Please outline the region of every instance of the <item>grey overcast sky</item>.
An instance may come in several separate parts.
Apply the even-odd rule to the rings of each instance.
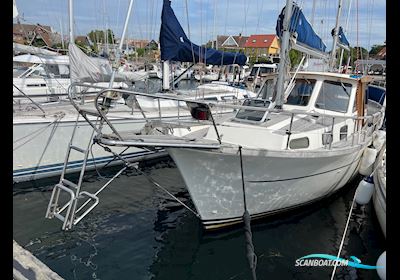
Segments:
[[[228,35],[275,34],[275,28],[277,17],[287,1],[281,0],[172,0],[172,6],[179,21],[188,35],[188,19],[190,30],[190,37],[192,41],[198,44],[206,42],[217,35]],[[368,49],[375,44],[383,44],[386,39],[386,0],[343,0],[342,15],[340,21],[352,46],[360,45]],[[121,36],[123,25],[130,0],[74,0],[74,23],[76,35],[84,35],[94,29],[112,28],[117,38]],[[38,23],[51,26],[55,30],[59,32],[63,31],[66,36],[68,32],[68,0],[16,0],[16,4],[24,23]],[[128,28],[128,37],[139,39],[158,39],[159,35],[162,0],[135,0]],[[304,0],[295,2],[302,8],[305,15],[327,46],[327,50],[331,49],[331,37],[330,33],[335,23],[338,1],[330,0]]]

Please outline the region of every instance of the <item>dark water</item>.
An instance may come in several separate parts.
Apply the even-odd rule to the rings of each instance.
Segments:
[[[252,279],[246,258],[244,233],[241,227],[214,233],[205,233],[195,216],[149,183],[143,175],[139,175],[134,171],[126,171],[109,186],[100,196],[100,204],[71,232],[61,232],[61,221],[44,219],[52,187],[57,179],[14,185],[13,208],[13,237],[22,246],[27,249],[65,279],[248,279]],[[311,253],[337,254],[352,199],[358,179],[332,197],[314,205],[282,215],[252,223],[253,241],[258,258],[257,279],[330,279],[331,267],[294,267],[296,259]],[[371,204],[355,208],[347,237],[341,257],[357,256],[365,264],[373,265],[387,246]],[[170,160],[145,167],[147,173],[171,192],[190,205],[191,201],[179,172]],[[338,268],[336,279],[379,279],[375,271],[350,268]],[[105,180],[99,178],[92,173],[85,181],[84,188],[89,191],[104,184]],[[101,175],[111,175],[118,170],[109,169]]]

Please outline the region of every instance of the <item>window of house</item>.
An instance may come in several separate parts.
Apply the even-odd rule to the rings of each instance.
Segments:
[[[267,39],[266,40],[265,38],[264,43],[267,43]]]
[[[253,39],[252,42],[255,43],[256,43],[256,39]]]
[[[348,107],[350,99],[351,88],[352,88],[351,84],[333,81],[324,81],[321,87],[321,89],[316,102],[315,107],[321,109],[329,110],[337,112],[347,112]]]
[[[312,79],[297,79],[294,86],[289,95],[287,98],[286,104],[291,105],[307,106],[313,90],[316,82],[316,80]]]

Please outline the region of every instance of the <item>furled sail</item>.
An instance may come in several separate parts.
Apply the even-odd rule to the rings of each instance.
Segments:
[[[225,52],[219,51],[214,49],[201,47],[191,42],[186,35],[175,15],[173,9],[172,11],[170,0],[164,0],[161,21],[162,19],[160,35],[161,60],[168,60],[184,62],[200,62],[215,65],[225,65],[234,64],[245,65],[247,58],[244,54],[239,53]]]
[[[343,31],[343,29],[340,25],[338,35],[339,43],[346,46],[350,46],[350,45]]]
[[[299,7],[295,4],[293,4],[293,10],[290,22],[290,26],[289,31],[295,35],[297,43],[299,42],[309,47],[317,50],[321,52],[325,52],[327,46],[323,42],[321,38],[316,34],[307,20]],[[279,38],[281,38],[283,33],[283,23],[285,8],[283,8],[278,18],[276,28],[276,33]]]
[[[111,78],[112,72],[112,68],[108,60],[100,58],[89,57],[81,50],[74,44],[69,44],[70,73],[71,80],[74,82],[85,82],[92,83],[105,82],[109,82]],[[120,73],[116,73],[114,81],[118,82],[127,80],[125,76],[121,75]]]
[[[33,46],[29,46],[13,42],[13,48],[14,52],[23,53],[35,54],[44,55],[52,55],[56,56],[60,54],[59,53],[42,48],[35,47]]]

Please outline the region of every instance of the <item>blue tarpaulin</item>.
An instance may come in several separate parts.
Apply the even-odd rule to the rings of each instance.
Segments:
[[[244,54],[239,53],[225,52],[219,51],[214,49],[201,47],[191,42],[186,35],[175,15],[171,7],[171,4],[169,0],[164,0],[161,18],[160,43],[161,53],[161,60],[168,60],[184,62],[200,62],[215,65],[225,65],[234,64],[245,65],[247,58]]]
[[[326,46],[318,35],[314,31],[309,23],[306,19],[300,8],[295,4],[293,4],[292,16],[290,22],[290,26],[289,31],[292,33],[297,32],[297,41],[311,48],[316,49],[320,51],[325,52]],[[282,38],[283,30],[283,24],[284,14],[285,8],[283,8],[278,18],[276,28],[276,33],[279,38]]]

